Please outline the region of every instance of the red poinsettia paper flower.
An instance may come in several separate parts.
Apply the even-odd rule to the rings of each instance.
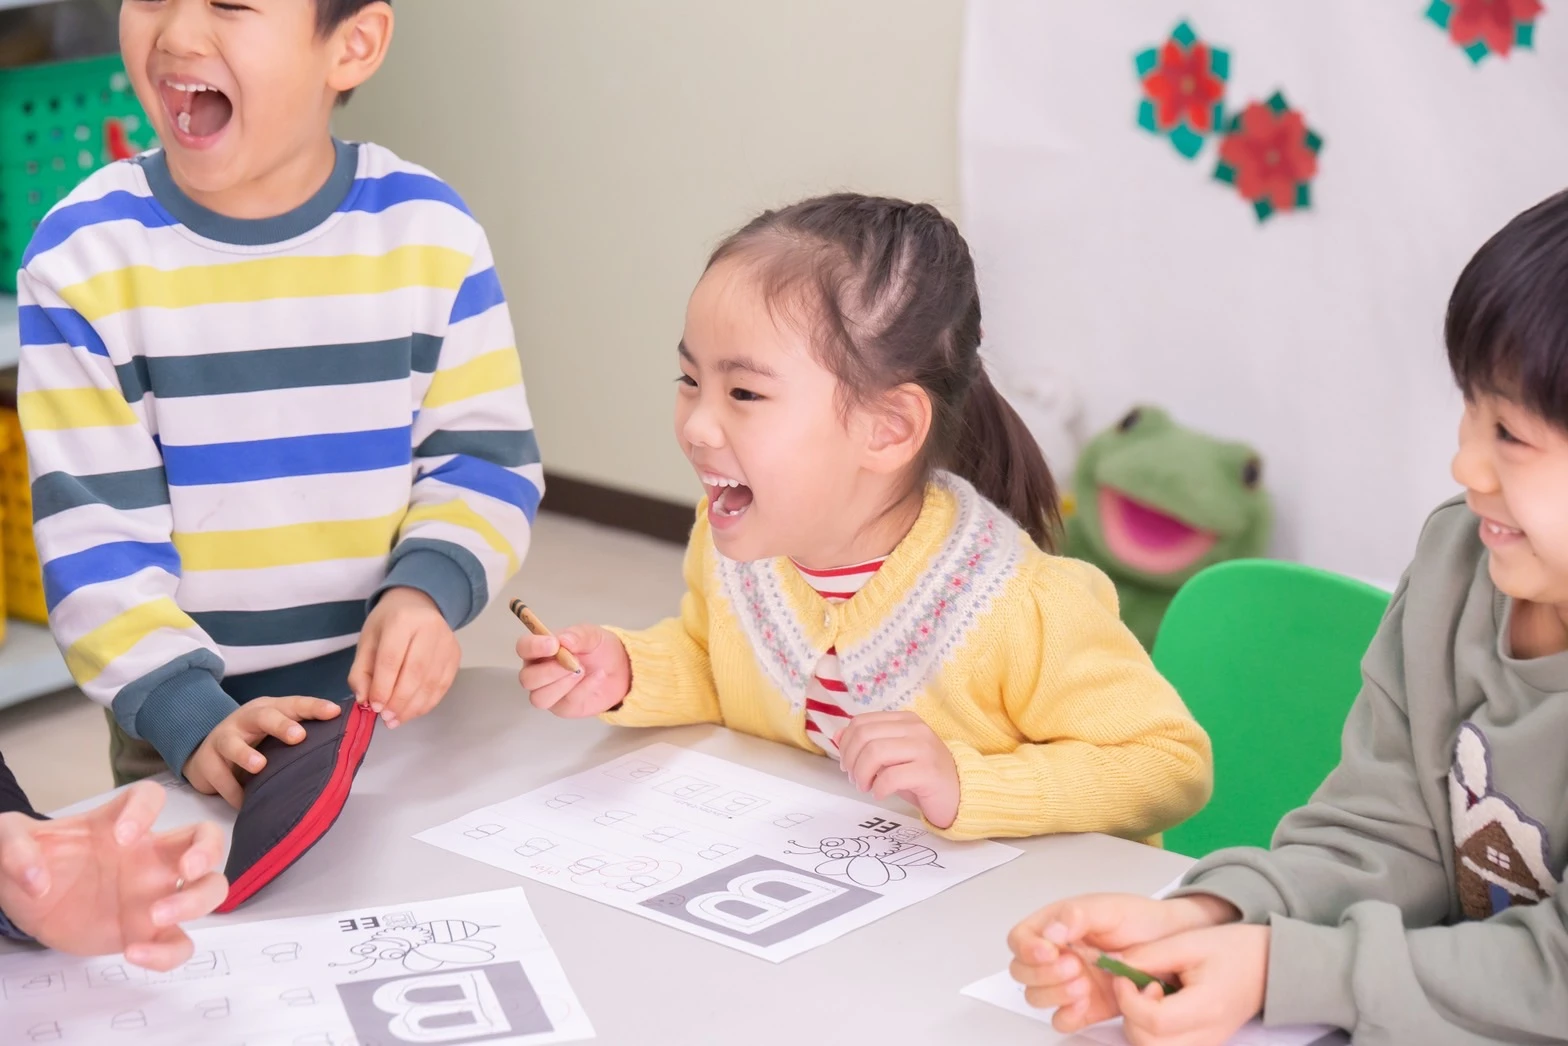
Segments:
[[[1211,70],[1211,56],[1209,46],[1197,40],[1188,49],[1172,38],[1160,49],[1158,64],[1142,81],[1145,93],[1155,102],[1159,129],[1164,130],[1174,128],[1184,119],[1193,130],[1205,133],[1213,130],[1212,118],[1216,104],[1224,95],[1225,83]]]
[[[1491,52],[1504,56],[1508,55],[1516,42],[1516,25],[1532,23],[1543,10],[1542,0],[1449,0],[1453,8],[1448,27],[1451,39],[1462,48],[1482,40]]]
[[[1266,103],[1255,102],[1245,107],[1236,130],[1221,142],[1220,161],[1234,170],[1236,190],[1245,198],[1254,202],[1267,199],[1276,211],[1290,210],[1297,204],[1297,186],[1313,179],[1317,169],[1317,156],[1308,143],[1308,129],[1300,113],[1290,108],[1278,113]]]

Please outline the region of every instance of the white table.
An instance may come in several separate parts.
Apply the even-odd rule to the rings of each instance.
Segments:
[[[595,721],[564,721],[532,709],[511,672],[494,668],[465,671],[441,706],[430,716],[394,731],[379,728],[345,810],[330,835],[231,919],[253,920],[367,907],[522,885],[580,1000],[606,1046],[694,1046],[711,1043],[796,1046],[801,1042],[952,1046],[959,1043],[1040,1044],[1054,1038],[1049,1028],[958,994],[961,987],[1006,966],[1005,934],[1024,914],[1053,899],[1099,889],[1153,893],[1192,864],[1183,856],[1104,836],[1075,836],[1025,840],[1023,857],[833,942],[777,965],[416,841],[415,832],[663,739],[832,792],[857,794],[831,760],[711,726],[654,732],[612,728]]]

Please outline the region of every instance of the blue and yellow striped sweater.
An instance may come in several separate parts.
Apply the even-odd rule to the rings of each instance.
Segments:
[[[199,207],[174,185],[161,152],[110,165],[90,178],[39,224],[18,279],[22,344],[19,405],[32,468],[35,526],[53,630],[77,682],[135,735],[150,740],[177,770],[214,725],[251,696],[341,692],[369,601],[390,586],[410,586],[429,593],[455,628],[474,617],[521,561],[544,484],[509,316],[484,232],[452,189],[432,175],[373,145],[339,143],[335,173],[316,196],[289,215],[254,221],[230,220]]]

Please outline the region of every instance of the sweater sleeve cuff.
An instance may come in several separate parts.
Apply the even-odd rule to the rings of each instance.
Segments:
[[[400,587],[412,588],[425,594],[435,603],[446,622],[454,631],[469,623],[483,607],[485,599],[481,594],[486,586],[482,568],[476,559],[460,546],[430,541],[411,541],[399,546],[387,575],[370,599],[371,606],[389,589]],[[459,558],[459,553],[473,562]],[[449,546],[437,549],[436,544]]]
[[[599,717],[611,725],[634,727],[667,726],[683,722],[679,715],[679,709],[699,707],[703,702],[703,695],[688,673],[683,673],[676,657],[672,656],[665,646],[647,633],[606,627],[623,644],[631,665],[631,689],[619,705]]]
[[[1234,905],[1242,914],[1242,922],[1254,924],[1265,924],[1273,914],[1287,910],[1286,901],[1266,876],[1242,863],[1210,864],[1215,858],[1208,858],[1186,876],[1181,886],[1169,894],[1171,898],[1205,894],[1218,897]],[[1244,858],[1249,851],[1222,851],[1223,859]]]
[[[1040,829],[1040,791],[1032,781],[1020,781],[1001,772],[997,764],[966,743],[949,740],[947,745],[954,759],[959,781],[960,797],[958,812],[952,825],[944,829],[927,823],[927,827],[944,838],[964,840],[1037,833]]]
[[[208,671],[192,668],[172,676],[155,687],[147,694],[136,714],[135,733],[153,745],[175,772],[181,774],[191,755],[214,728],[237,709],[238,705],[222,688],[218,680]]]
[[[1357,1025],[1357,1009],[1352,982],[1355,953],[1356,925],[1321,926],[1275,914],[1271,921],[1268,974],[1265,1001],[1265,1022],[1270,1026],[1320,1024],[1349,1029]]]

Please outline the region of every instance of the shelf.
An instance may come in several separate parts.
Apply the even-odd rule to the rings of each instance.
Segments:
[[[19,332],[17,320],[17,303],[15,297],[8,295],[0,295],[0,371],[17,365],[20,351]],[[5,0],[0,0],[1,5]]]
[[[0,0],[0,10],[22,7],[33,6],[40,6],[51,3],[58,2],[58,0]]]
[[[75,686],[50,632],[46,628],[12,619],[5,622],[6,630],[4,641],[0,645],[0,707],[8,706],[28,699]]]

